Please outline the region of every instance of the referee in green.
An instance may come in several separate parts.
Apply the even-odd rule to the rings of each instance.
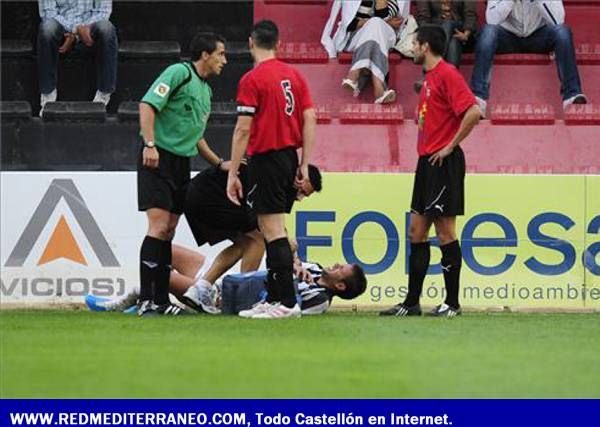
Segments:
[[[149,314],[178,315],[182,313],[178,307],[170,304],[168,291],[171,268],[171,244],[179,218],[184,209],[185,191],[190,178],[190,158],[200,153],[209,163],[226,170],[229,162],[225,162],[211,150],[203,136],[211,110],[212,91],[206,80],[209,76],[219,75],[226,63],[224,38],[211,33],[198,33],[190,44],[191,61],[174,64],[165,69],[152,85],[141,101],[139,109],[141,133],[143,141],[138,160],[137,173],[138,209],[145,212],[148,220],[148,229],[140,250],[140,298],[138,302],[138,312],[140,316]]]

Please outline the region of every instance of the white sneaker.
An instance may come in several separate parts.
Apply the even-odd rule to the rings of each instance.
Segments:
[[[569,106],[573,104],[587,104],[588,101],[586,96],[583,94],[578,94],[574,96],[563,101],[563,109],[565,109]]]
[[[268,303],[265,301],[260,301],[252,306],[252,308],[247,310],[243,310],[238,313],[239,316],[245,318],[251,318],[255,315],[261,314],[266,312],[271,308],[272,304]]]
[[[256,319],[271,319],[292,318],[301,317],[301,310],[299,305],[297,303],[293,308],[289,308],[282,304],[273,304],[267,311],[262,313],[256,314],[251,318]]]
[[[487,101],[481,98],[476,96],[475,98],[480,109],[482,119],[486,117]]]
[[[104,305],[107,311],[116,311],[120,312],[125,310],[135,305],[139,296],[138,292],[132,292],[119,298],[114,299],[107,302]]]
[[[384,104],[393,103],[396,99],[396,92],[392,89],[387,89],[389,90],[385,91],[383,95],[375,100],[374,104]]]
[[[53,91],[47,94],[41,94],[40,97],[40,104],[41,108],[39,113],[39,117],[42,117],[44,108],[47,103],[50,102],[55,102],[57,99],[57,91],[55,88]]]
[[[104,93],[100,91],[97,91],[94,98],[92,102],[97,103],[102,103],[106,106],[109,102],[111,97],[111,93]]]
[[[186,304],[198,311],[204,312],[210,314],[219,314],[222,312],[215,306],[214,295],[215,295],[211,285],[206,280],[199,280],[196,284],[192,286],[184,293],[183,298],[186,302]]]

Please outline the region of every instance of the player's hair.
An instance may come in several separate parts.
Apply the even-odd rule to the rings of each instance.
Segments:
[[[319,192],[322,190],[322,177],[320,171],[318,167],[312,164],[309,164],[308,168],[309,180],[314,190],[314,191]]]
[[[192,61],[196,61],[200,59],[203,52],[211,54],[217,49],[217,43],[221,43],[225,44],[226,41],[225,38],[217,34],[210,32],[200,32],[195,35],[190,44],[190,55]]]
[[[434,25],[421,25],[417,31],[416,38],[419,44],[429,43],[428,44],[432,53],[439,56],[443,56],[445,50],[446,42],[446,36],[444,30],[440,26]]]
[[[337,291],[335,296],[348,300],[353,299],[359,296],[365,292],[367,284],[367,280],[363,269],[357,264],[353,264],[352,273],[350,276],[341,281],[346,285],[346,289],[343,291]]]
[[[271,50],[275,49],[279,40],[279,31],[277,25],[273,21],[269,20],[262,20],[253,25],[251,33],[251,37],[253,41],[256,46],[262,49]]]

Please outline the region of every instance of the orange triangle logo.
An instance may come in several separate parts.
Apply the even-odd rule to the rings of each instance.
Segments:
[[[88,265],[63,215],[61,215],[58,223],[52,234],[44,251],[37,265],[45,264],[60,258],[65,258],[83,265]]]

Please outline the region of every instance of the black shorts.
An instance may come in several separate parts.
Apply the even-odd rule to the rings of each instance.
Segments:
[[[222,171],[215,167],[209,167],[196,175],[191,181],[187,189],[184,213],[196,242],[200,246],[208,242],[211,246],[227,239],[234,240],[239,234],[243,234],[258,229],[256,214],[242,201],[242,205],[238,206],[232,203],[226,195],[227,173]],[[240,178],[244,186],[247,182],[247,170],[243,165],[240,169]]]
[[[418,162],[414,182],[411,206],[411,212],[432,217],[450,217],[464,214],[464,193],[465,159],[462,149],[458,146],[443,162],[442,166],[434,166],[429,163],[429,156],[420,156]]]
[[[249,172],[248,176],[249,184],[244,190],[248,204],[258,214],[266,214],[289,213],[296,199],[297,191],[294,187],[294,182],[298,166],[298,159],[295,147],[255,155],[250,159],[248,167]]]
[[[151,208],[159,208],[179,215],[183,213],[187,186],[190,180],[190,158],[179,156],[170,152],[157,147],[159,154],[159,167],[155,169],[144,167],[142,161],[143,146],[139,153],[137,169],[138,210],[145,211]]]

